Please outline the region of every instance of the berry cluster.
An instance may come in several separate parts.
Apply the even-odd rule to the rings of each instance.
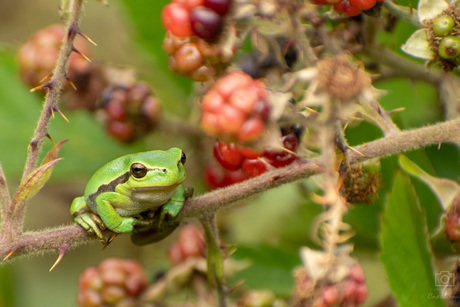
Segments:
[[[223,18],[229,10],[231,5],[232,0],[175,0],[163,8],[162,15],[162,21],[166,29],[170,31],[174,35],[180,37],[185,37],[196,36],[210,42],[217,40],[222,32],[224,23]]]
[[[383,0],[312,0],[321,5],[333,5],[335,11],[340,12],[338,13],[343,13],[349,16],[357,16],[363,11],[369,10],[375,6],[377,2],[383,2]]]
[[[378,196],[378,189],[381,185],[380,162],[366,161],[366,163],[353,165],[342,175],[343,182],[340,188],[340,193],[349,203],[356,204],[372,204]]]
[[[348,276],[339,282],[337,283],[327,283],[319,284],[312,290],[312,281],[307,270],[303,267],[299,268],[295,271],[296,285],[296,307],[306,306],[325,307],[342,306],[355,307],[363,304],[367,298],[368,294],[368,289],[366,283],[366,279],[364,271],[358,263],[355,263],[350,269]]]
[[[51,73],[59,56],[59,50],[66,32],[66,27],[62,24],[53,24],[33,34],[26,43],[22,45],[18,52],[18,58],[20,66],[21,76],[25,83],[32,87],[37,86],[41,80]],[[84,73],[88,70],[91,64],[83,57],[75,53],[70,56],[70,61],[68,69],[68,76],[71,78],[76,75]],[[74,44],[76,49],[82,54],[89,55],[89,43],[80,37],[76,37]]]
[[[234,71],[219,79],[209,91],[203,96],[201,107],[202,111],[201,122],[201,126],[205,132],[211,135],[217,136],[227,140],[235,140],[241,142],[251,142],[256,140],[263,134],[270,112],[270,106],[268,102],[268,94],[266,89],[260,81],[252,79],[250,76],[242,72]]]
[[[90,55],[89,43],[83,37],[77,36],[74,42],[74,52],[71,54],[67,74],[68,79],[71,83],[79,91],[74,91],[69,84],[65,84],[63,91],[64,96],[62,100],[63,104],[69,109],[84,108],[92,110],[96,107],[100,94],[107,85],[107,81],[99,64],[90,62],[85,57]],[[59,50],[66,32],[66,27],[62,24],[53,24],[36,32],[22,45],[17,54],[21,77],[26,84],[31,87],[38,87],[41,81],[50,76],[52,72],[59,55]]]
[[[191,225],[187,225],[181,229],[178,235],[177,242],[170,247],[168,251],[168,258],[173,265],[178,264],[189,258],[196,257],[204,257],[206,253],[206,249],[204,239],[203,229],[195,225],[189,224]]]
[[[228,50],[215,42],[221,37],[224,26],[224,17],[230,9],[231,4],[231,0],[175,0],[163,8],[162,15],[162,20],[167,32],[166,36],[163,43],[163,47],[169,55],[169,65],[171,70],[183,76],[189,77],[193,80],[199,82],[203,82],[211,79],[219,72],[223,70],[233,58],[234,50]]]
[[[431,28],[433,37],[431,41],[432,46],[435,52],[437,52],[442,59],[440,60],[456,61],[458,65],[458,57],[460,54],[460,38],[458,35],[459,29],[458,22],[456,14],[451,15],[446,13],[439,16],[432,20]]]
[[[239,146],[235,143],[227,143],[220,141],[214,144],[213,153],[214,157],[224,169],[211,165],[206,168],[206,177],[207,181],[211,187],[216,188],[227,186],[259,175],[267,171],[268,167],[282,167],[290,164],[298,158],[294,153],[296,150],[302,129],[295,126],[288,129],[284,129],[282,138],[280,140],[284,148],[279,150],[271,149],[265,149],[262,153],[253,149]]]
[[[142,82],[138,82],[130,86],[117,86],[106,89],[102,96],[102,102],[107,132],[113,137],[124,142],[131,142],[139,137],[143,136],[151,130],[156,123],[160,113],[161,106],[159,102],[152,92],[148,85]]]
[[[88,267],[80,276],[78,283],[79,292],[77,298],[77,303],[79,307],[111,306],[138,306],[136,300],[145,289],[147,285],[147,281],[143,268],[136,262],[132,260],[115,258],[109,258],[100,263],[98,267]]]

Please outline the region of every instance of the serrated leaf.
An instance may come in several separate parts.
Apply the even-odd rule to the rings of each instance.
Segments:
[[[418,6],[418,13],[419,21],[422,22],[425,20],[433,19],[435,17],[439,15],[450,6],[445,1],[441,0],[420,0]]]
[[[460,192],[460,185],[453,181],[448,179],[435,177],[430,175],[404,155],[400,155],[399,159],[401,167],[408,173],[418,178],[427,184],[433,191],[440,201],[444,209],[448,210],[447,209],[452,203],[454,199]]]
[[[425,29],[419,29],[412,34],[401,48],[404,52],[415,57],[429,60],[434,58],[435,56],[434,52],[430,48],[429,43],[427,39],[427,34]]]
[[[390,285],[397,301],[401,307],[423,306],[430,307],[444,306],[442,299],[436,299],[440,297],[439,290],[436,286],[433,271],[431,252],[431,248],[429,244],[427,230],[424,213],[420,210],[414,189],[408,177],[401,172],[397,172],[392,190],[387,197],[386,208],[382,218],[382,225],[381,240],[382,248],[381,259],[385,267]]]
[[[36,169],[24,180],[21,183],[14,198],[13,202],[16,203],[31,197],[37,193],[46,182],[51,174],[52,169],[57,162],[64,158],[59,158],[42,165]]]

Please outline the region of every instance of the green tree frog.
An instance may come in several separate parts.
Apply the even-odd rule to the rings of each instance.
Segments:
[[[177,227],[178,223],[173,221],[181,209],[186,198],[186,193],[182,183],[186,177],[184,166],[187,157],[180,148],[172,148],[165,151],[157,150],[125,155],[109,162],[96,171],[87,183],[83,196],[75,198],[72,203],[70,209],[74,222],[80,225],[91,234],[95,234],[103,243],[108,242],[101,231],[108,229],[116,233],[130,233],[137,228],[151,230],[158,229],[160,233],[165,233],[164,237]],[[152,214],[146,214],[147,212],[154,213],[155,219]]]

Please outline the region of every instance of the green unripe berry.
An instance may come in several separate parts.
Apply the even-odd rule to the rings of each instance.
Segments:
[[[441,15],[434,20],[432,26],[433,32],[438,36],[444,36],[448,34],[452,29],[455,24],[455,23],[453,19],[450,15]]]
[[[460,38],[450,35],[442,38],[439,44],[438,51],[440,56],[445,59],[451,59],[457,57],[460,53]]]

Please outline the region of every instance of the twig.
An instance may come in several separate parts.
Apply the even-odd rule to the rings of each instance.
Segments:
[[[394,3],[390,0],[386,0],[385,2],[384,0],[384,7],[390,11],[393,14],[399,18],[419,28],[421,27],[421,25],[418,19],[417,11],[413,8],[411,7],[401,6]]]
[[[270,170],[261,175],[230,186],[212,191],[203,195],[191,198],[187,200],[180,214],[180,218],[189,218],[200,217],[206,212],[213,212],[226,207],[237,201],[284,184],[307,178],[313,175],[321,173],[324,169],[320,166],[321,156],[307,160],[300,160],[286,167]],[[356,163],[375,158],[388,156],[405,151],[412,150],[435,144],[446,143],[446,142],[460,144],[460,118],[413,130],[409,130],[391,134],[383,138],[354,147],[357,151],[347,150],[347,156],[350,163]],[[3,243],[0,247],[0,259],[5,258],[11,251],[15,250],[10,259],[16,256],[46,250],[56,250],[64,241],[74,247],[90,240],[96,241],[96,237],[90,237],[80,226],[72,225],[61,228],[37,232],[26,233],[15,238],[14,242]]]
[[[78,25],[78,21],[83,10],[84,0],[73,0],[70,16],[68,20],[67,33],[63,40],[56,66],[54,70],[52,79],[42,87],[48,90],[40,117],[35,130],[33,138],[29,146],[29,150],[21,180],[25,180],[29,174],[33,171],[36,166],[39,154],[42,146],[43,140],[46,137],[48,125],[54,111],[60,110],[57,107],[57,102],[66,78],[66,72],[70,55],[74,51],[73,44],[74,38],[80,31]],[[23,201],[13,205],[12,220],[13,229],[21,227],[24,214],[25,202]]]

